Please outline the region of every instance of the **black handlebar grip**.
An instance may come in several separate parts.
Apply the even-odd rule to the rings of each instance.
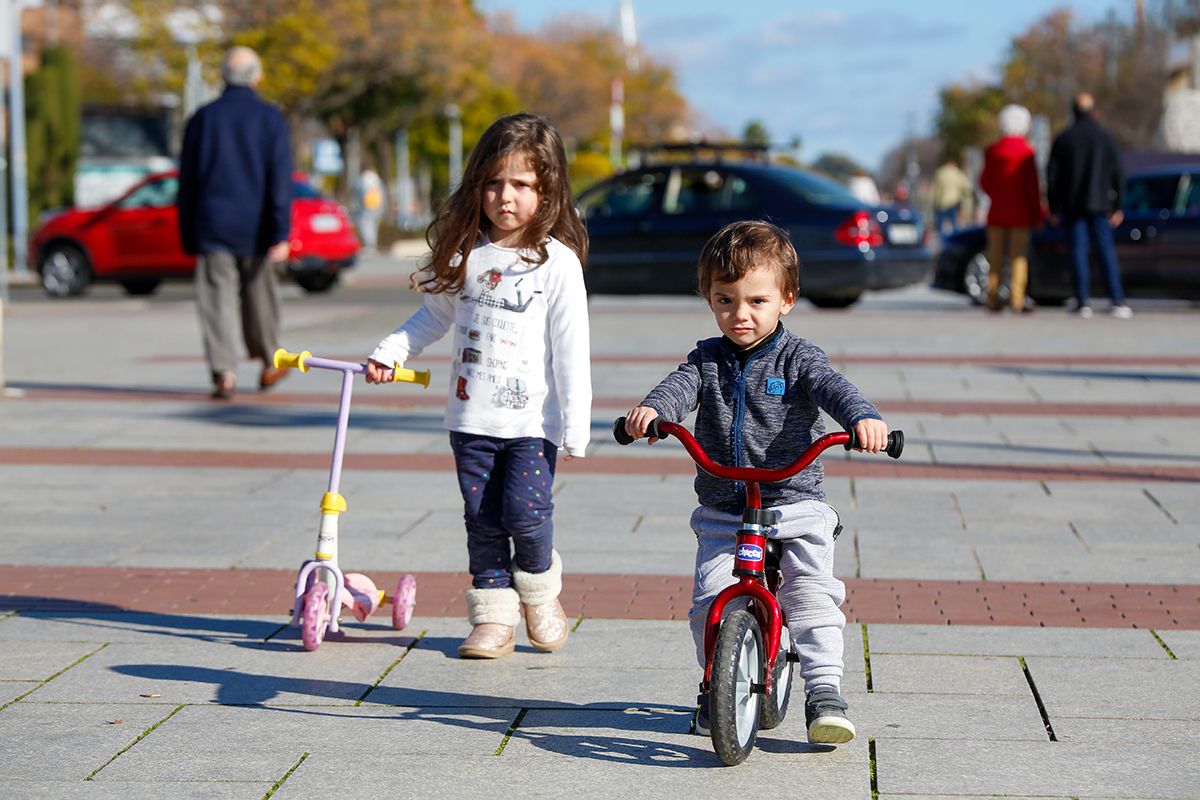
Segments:
[[[621,416],[613,423],[612,430],[613,435],[618,444],[623,445],[629,445],[636,440],[626,432],[626,416]]]
[[[669,438],[670,434],[660,431],[659,426],[660,418],[657,417],[649,423],[647,431],[648,436],[660,439],[664,439]]]
[[[902,430],[895,430],[888,433],[887,444],[883,451],[893,459],[897,459],[901,456],[904,445],[904,434]],[[858,446],[856,434],[853,429],[845,431],[849,434],[849,439],[845,445],[845,449],[848,451]]]

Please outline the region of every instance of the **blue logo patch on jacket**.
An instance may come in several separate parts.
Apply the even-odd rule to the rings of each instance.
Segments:
[[[766,383],[766,394],[774,396],[784,396],[786,388],[786,380],[783,378],[767,378]]]

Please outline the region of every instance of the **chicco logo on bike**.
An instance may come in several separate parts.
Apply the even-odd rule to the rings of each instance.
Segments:
[[[756,545],[744,544],[738,547],[737,554],[737,559],[748,561],[762,561],[764,556],[763,549]]]

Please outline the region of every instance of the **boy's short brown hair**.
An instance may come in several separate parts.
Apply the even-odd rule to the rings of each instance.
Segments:
[[[788,234],[776,225],[763,221],[752,220],[730,223],[711,237],[705,245],[700,256],[697,272],[701,295],[708,298],[713,283],[733,283],[754,269],[776,269],[781,291],[795,299],[799,291],[799,259]]]

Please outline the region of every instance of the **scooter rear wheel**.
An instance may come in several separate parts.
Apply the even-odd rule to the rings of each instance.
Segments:
[[[760,708],[762,703],[761,683],[763,679],[763,652],[762,635],[757,621],[749,612],[738,610],[729,615],[720,626],[714,651],[709,695],[710,727],[714,748],[719,758],[727,765],[740,764],[747,757],[754,745],[759,727]]]
[[[328,586],[322,581],[318,580],[312,583],[303,596],[303,607],[301,619],[302,644],[307,651],[315,651],[320,645],[326,633],[331,617],[328,601]]]
[[[405,574],[398,581],[392,603],[392,621],[393,629],[398,631],[404,629],[411,619],[415,605],[416,593],[416,578],[410,574]]]

